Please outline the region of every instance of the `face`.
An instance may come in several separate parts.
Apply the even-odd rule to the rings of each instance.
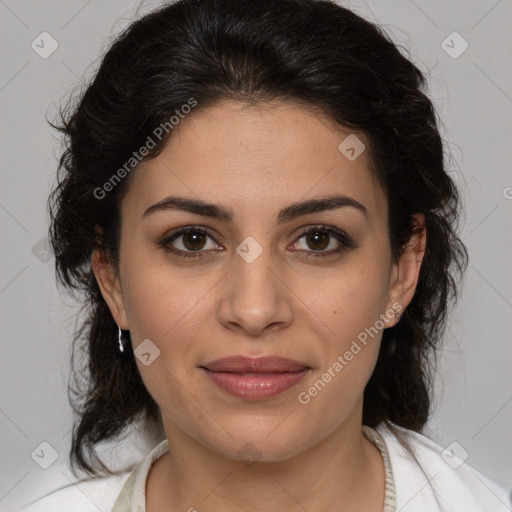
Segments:
[[[293,103],[275,103],[248,107],[236,102],[224,101],[182,119],[161,155],[137,169],[121,206],[122,224],[118,275],[95,252],[92,267],[118,326],[129,330],[135,352],[146,354],[135,359],[146,387],[160,407],[166,434],[175,434],[232,459],[252,442],[263,461],[284,460],[315,445],[349,422],[361,422],[363,391],[376,363],[383,328],[396,324],[394,313],[406,307],[414,293],[421,257],[406,254],[399,262],[392,261],[389,240],[386,197],[370,172],[367,150],[356,158],[337,149],[350,132]],[[190,204],[185,210],[169,197],[215,204],[219,210]],[[328,208],[324,202],[308,209],[296,205],[335,197]],[[249,360],[233,360],[215,365],[213,360],[239,355]],[[253,359],[268,357],[261,366]],[[356,137],[367,145],[362,134]]]

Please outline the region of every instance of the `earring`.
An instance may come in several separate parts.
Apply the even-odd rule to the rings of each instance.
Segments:
[[[128,337],[129,335],[129,331],[123,331],[118,325],[118,344],[119,352],[122,353],[126,350],[129,342]]]

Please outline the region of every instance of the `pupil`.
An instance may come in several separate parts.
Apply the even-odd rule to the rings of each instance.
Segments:
[[[187,249],[193,250],[197,250],[201,249],[204,244],[204,239],[202,244],[200,243],[202,238],[205,236],[201,233],[195,232],[188,232],[190,233],[185,233],[184,238],[184,244]],[[193,244],[197,244],[198,242],[201,247],[198,247]],[[187,243],[187,241],[189,241],[192,240],[191,244]]]
[[[328,241],[329,235],[324,232],[311,232],[307,237],[307,241],[310,246],[319,243],[323,246],[319,247],[311,247],[314,249],[325,249],[328,245]]]

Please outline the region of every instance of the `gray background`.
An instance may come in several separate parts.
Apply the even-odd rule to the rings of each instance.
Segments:
[[[0,0],[1,57],[0,104],[2,109],[0,214],[3,262],[0,267],[0,302],[2,318],[2,356],[0,360],[0,509],[11,508],[27,497],[70,482],[66,463],[72,418],[66,392],[70,342],[77,305],[56,289],[51,255],[44,253],[44,238],[47,228],[46,199],[54,181],[59,144],[56,133],[46,125],[45,115],[52,119],[62,98],[96,68],[98,57],[115,34],[132,19],[156,6],[158,2],[106,1],[28,1]],[[511,33],[512,7],[511,0],[450,1],[375,0],[345,3],[363,16],[383,26],[398,44],[409,50],[414,62],[424,71],[430,70],[429,88],[443,123],[443,136],[452,155],[449,165],[466,203],[462,234],[471,256],[461,300],[450,321],[436,383],[437,407],[429,425],[429,434],[442,446],[453,444],[455,454],[469,453],[466,462],[507,488],[512,487],[512,236],[512,174],[510,168],[510,137],[512,133]],[[45,440],[56,450],[59,458],[47,469],[42,469],[30,455]],[[30,46],[44,30],[58,42],[58,49],[44,60]],[[457,58],[450,57],[441,44],[455,30],[469,43],[468,49]],[[447,39],[452,52],[461,50],[461,39]],[[150,443],[140,447],[143,455]]]

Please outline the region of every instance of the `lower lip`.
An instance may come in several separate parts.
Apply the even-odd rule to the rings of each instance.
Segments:
[[[244,373],[215,372],[205,369],[206,374],[219,388],[232,395],[241,398],[249,400],[259,400],[269,398],[277,395],[294,386],[300,382],[309,370],[305,369],[294,372],[270,373]]]

